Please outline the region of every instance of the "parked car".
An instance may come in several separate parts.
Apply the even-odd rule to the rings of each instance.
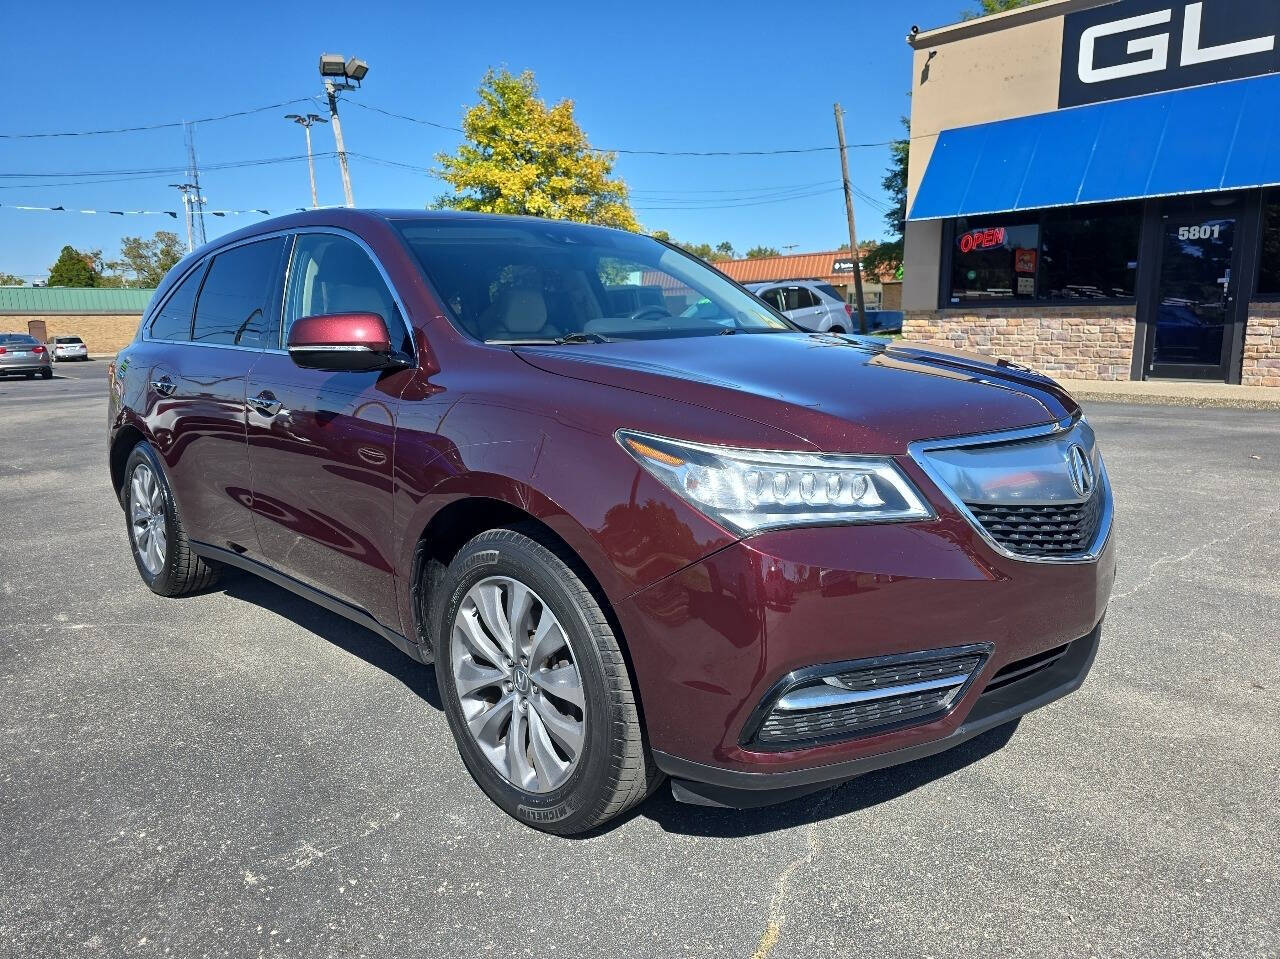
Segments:
[[[87,346],[79,336],[73,335],[54,336],[49,345],[54,361],[69,360],[82,360],[87,361],[89,357]]]
[[[789,280],[766,283],[747,284],[747,288],[803,329],[817,332],[846,333],[857,329],[857,321],[852,306],[846,302],[837,290],[829,284],[808,280]]]
[[[13,332],[0,332],[0,378],[13,374],[23,374],[30,380],[38,374],[46,379],[52,378],[52,372],[49,353],[46,347],[35,337],[25,333]]]
[[[206,589],[226,567],[250,571],[366,626],[435,671],[443,707],[466,768],[499,807],[530,826],[566,835],[594,828],[639,802],[668,775],[678,800],[738,807],[778,801],[951,747],[1077,689],[1091,668],[1114,578],[1113,498],[1095,435],[1068,394],[1050,379],[1013,365],[883,342],[807,333],[701,261],[644,236],[574,223],[457,213],[320,210],[265,221],[201,248],[173,268],[109,373],[109,465],[142,581],[164,597]],[[618,279],[628,277],[695,294],[701,309],[682,317],[637,291],[620,297]]]

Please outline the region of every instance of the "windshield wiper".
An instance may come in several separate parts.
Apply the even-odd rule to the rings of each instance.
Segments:
[[[553,341],[558,345],[588,343],[606,343],[611,341],[609,339],[597,333],[591,332],[573,332],[557,338]]]
[[[733,335],[739,332],[738,328],[734,327],[726,327],[719,330],[716,335],[724,336],[727,335]]]

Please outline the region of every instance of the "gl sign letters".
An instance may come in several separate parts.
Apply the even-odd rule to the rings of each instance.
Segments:
[[[1065,16],[1059,106],[1065,107],[1257,75],[1280,72],[1280,3],[1275,0],[1201,0],[1187,4],[1147,0],[1125,0]]]

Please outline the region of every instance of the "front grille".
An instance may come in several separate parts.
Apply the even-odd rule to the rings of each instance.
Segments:
[[[815,710],[807,712],[784,712],[776,710],[769,715],[759,732],[759,740],[764,743],[774,743],[822,739],[833,735],[848,736],[871,728],[919,719],[941,709],[941,700],[952,690],[924,692],[868,701],[849,706]]]
[[[988,534],[1006,550],[1020,555],[1065,557],[1086,552],[1097,535],[1103,507],[1103,493],[1100,489],[1085,503],[1034,505],[1014,505],[979,503],[966,503],[967,507]]]
[[[841,688],[856,691],[862,691],[891,686],[910,684],[955,675],[969,675],[984,659],[980,653],[922,662],[891,664],[836,675],[831,677]]]
[[[1010,663],[998,670],[984,689],[984,694],[991,692],[1017,681],[1023,680],[1050,667],[1067,653],[1072,644],[1068,643],[1054,648]]]

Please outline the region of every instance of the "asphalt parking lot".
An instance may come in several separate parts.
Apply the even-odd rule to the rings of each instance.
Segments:
[[[1093,405],[1088,412],[1101,437],[1119,499],[1121,570],[1096,668],[1080,693],[954,751],[771,809],[739,813],[676,805],[665,789],[611,829],[578,841],[541,835],[504,816],[474,787],[455,752],[430,674],[369,633],[261,581],[232,575],[208,595],[164,601],[139,582],[104,467],[105,362],[57,366],[54,381],[0,381],[0,956],[741,956],[1278,956],[1280,951],[1280,416],[1273,413]]]

